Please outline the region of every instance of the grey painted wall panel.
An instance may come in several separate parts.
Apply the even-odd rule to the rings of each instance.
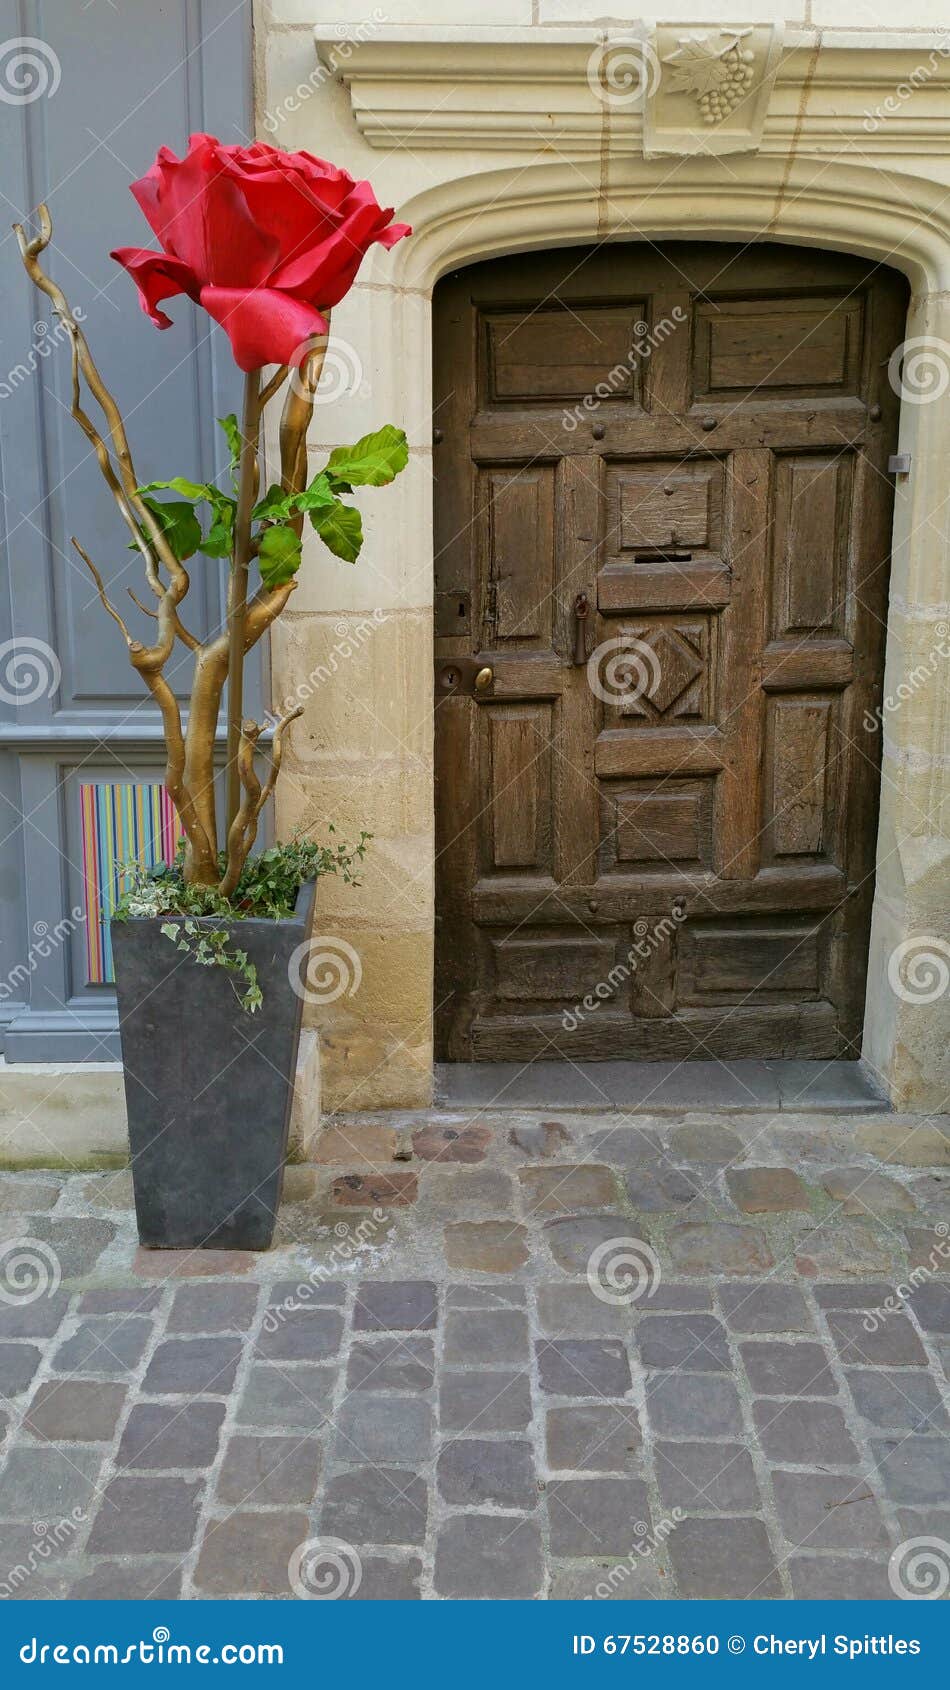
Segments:
[[[0,0],[0,42],[30,38],[34,69],[17,72],[9,45],[0,61],[0,84],[14,97],[0,100],[3,225],[24,219],[46,197],[55,225],[48,266],[82,314],[93,352],[125,416],[138,471],[143,481],[179,473],[206,479],[224,468],[213,417],[238,406],[241,381],[223,334],[185,298],[168,302],[175,326],[160,334],[140,310],[132,281],[108,256],[111,246],[156,244],[128,189],[164,143],[181,153],[191,130],[206,129],[234,142],[250,138],[250,0],[91,0]],[[29,952],[36,924],[54,925],[76,901],[79,779],[156,778],[154,709],[130,668],[118,631],[105,616],[69,537],[75,533],[92,556],[136,633],[151,626],[124,592],[132,584],[144,599],[140,570],[91,452],[69,412],[69,354],[45,301],[25,280],[12,234],[0,235],[0,543],[0,641],[43,642],[21,697],[3,679],[10,652],[0,651],[0,1027],[11,1020],[14,1000],[3,982]],[[30,956],[28,1007],[6,1036],[9,1057],[103,1059],[102,1030],[114,1016],[110,989],[86,986],[79,945],[66,945],[46,961]],[[186,620],[201,634],[221,624],[224,566],[195,558]],[[183,649],[167,675],[185,697],[191,661]],[[250,710],[260,709],[261,664],[250,673]]]

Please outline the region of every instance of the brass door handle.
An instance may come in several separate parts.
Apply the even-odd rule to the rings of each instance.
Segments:
[[[484,692],[492,686],[494,679],[494,673],[492,668],[486,666],[479,670],[475,677],[474,685],[477,692]]]

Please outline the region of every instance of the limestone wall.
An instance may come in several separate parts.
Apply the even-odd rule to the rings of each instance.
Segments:
[[[273,648],[274,698],[284,699],[302,680],[310,689],[286,759],[279,827],[374,833],[362,887],[323,885],[318,931],[345,939],[361,959],[361,988],[309,1013],[323,1030],[324,1101],[331,1108],[421,1103],[430,1095],[433,912],[432,811],[430,297],[436,279],[452,266],[505,251],[607,238],[684,236],[781,239],[853,249],[904,269],[914,289],[908,337],[925,337],[936,371],[929,392],[908,394],[902,410],[901,450],[913,454],[912,474],[899,478],[885,693],[882,801],[865,1050],[902,1109],[944,1109],[950,1086],[950,993],[907,982],[915,939],[950,985],[948,807],[950,665],[938,655],[950,618],[948,482],[950,438],[950,39],[941,32],[943,0],[912,0],[899,14],[880,0],[736,0],[726,22],[753,26],[773,69],[757,127],[733,149],[700,128],[674,136],[662,77],[651,103],[606,99],[589,71],[594,52],[655,52],[660,37],[622,0],[590,0],[482,0],[477,11],[454,0],[335,0],[332,28],[313,0],[260,0],[256,16],[256,133],[343,162],[416,226],[415,240],[371,257],[333,321],[333,354],[312,433],[313,456],[388,419],[407,427],[412,463],[394,487],[361,497],[368,539],[358,566],[337,562],[315,544]],[[709,0],[666,1],[663,21],[722,26],[722,8]]]

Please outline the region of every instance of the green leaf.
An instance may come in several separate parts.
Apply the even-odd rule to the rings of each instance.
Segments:
[[[182,477],[175,477],[170,480],[152,482],[138,489],[140,494],[145,494],[159,490],[167,490],[176,491],[192,502],[211,499],[217,490],[206,484],[199,484]]]
[[[215,518],[199,549],[205,555],[212,558],[230,557],[233,547],[233,516],[226,520],[222,518]]]
[[[160,930],[163,935],[170,940],[176,940],[178,936],[179,928],[178,924],[167,922],[162,924]]]
[[[286,493],[278,484],[272,484],[265,495],[252,510],[252,520],[286,521],[293,513],[293,503],[294,495]]]
[[[264,530],[260,537],[260,546],[258,558],[262,582],[270,590],[288,582],[299,568],[302,549],[300,540],[291,528],[275,526]]]
[[[354,562],[359,555],[363,542],[361,514],[358,509],[335,500],[329,508],[318,508],[311,511],[311,522],[325,544],[334,555],[345,561]]]
[[[307,488],[295,493],[286,493],[276,483],[270,487],[263,499],[259,501],[252,512],[253,519],[278,523],[289,521],[296,513],[331,506],[335,501],[335,495],[325,472],[320,472]]]
[[[305,490],[294,496],[295,509],[311,512],[320,508],[327,508],[336,502],[335,494],[325,471],[321,471]]]
[[[183,562],[198,550],[202,538],[200,525],[191,504],[175,501],[164,503],[145,496],[143,502],[156,518],[176,557]]]
[[[215,489],[215,496],[212,502],[213,519],[200,550],[209,557],[228,557],[232,553],[236,504],[235,500]]]
[[[242,435],[236,414],[232,413],[225,417],[217,419],[219,425],[222,429],[226,437],[230,454],[232,471],[236,468],[240,457],[242,445]]]
[[[408,447],[405,432],[390,425],[385,425],[382,429],[363,437],[352,446],[336,448],[331,454],[325,470],[334,485],[346,484],[378,486],[388,484],[408,463]]]

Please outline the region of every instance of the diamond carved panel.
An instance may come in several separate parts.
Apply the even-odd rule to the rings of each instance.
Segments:
[[[613,664],[615,706],[624,723],[636,721],[654,725],[665,720],[699,720],[709,716],[709,625],[706,619],[677,620],[655,624],[641,624],[623,628]]]

